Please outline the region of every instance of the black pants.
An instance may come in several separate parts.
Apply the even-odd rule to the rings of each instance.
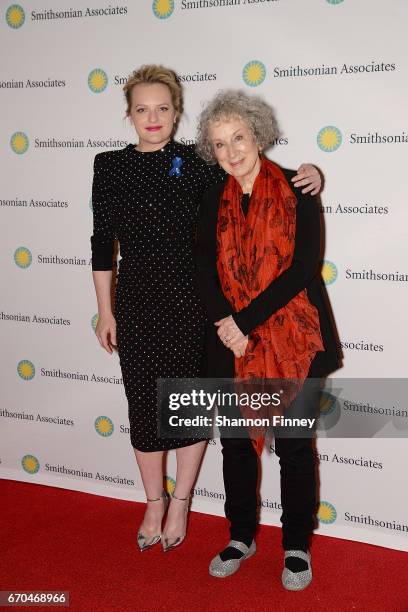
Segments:
[[[311,438],[287,438],[275,438],[275,451],[280,463],[281,498],[282,510],[281,520],[282,524],[282,545],[285,550],[308,550],[308,538],[314,527],[314,517],[316,509],[316,489],[315,458]],[[226,497],[225,514],[230,523],[231,539],[251,541],[255,533],[257,521],[257,500],[258,458],[251,441],[247,439],[232,439],[222,438],[223,470]]]
[[[313,431],[298,430],[281,428],[275,428],[275,451],[280,463],[282,542],[284,550],[307,550],[309,537],[314,527],[317,501],[316,482],[316,468]],[[225,514],[230,523],[231,539],[250,542],[254,537],[257,521],[257,506],[258,458],[250,438],[228,438],[225,433],[221,439],[223,458],[223,473],[226,498],[225,507]],[[304,383],[301,392],[285,411],[284,416],[295,418],[312,418],[316,416],[320,395],[320,379],[307,378]]]

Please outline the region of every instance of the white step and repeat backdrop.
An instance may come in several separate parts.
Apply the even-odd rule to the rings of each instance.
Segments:
[[[98,347],[94,334],[96,304],[91,278],[89,238],[92,232],[91,187],[93,158],[99,151],[122,147],[135,140],[133,130],[125,119],[122,86],[129,72],[143,63],[163,63],[176,69],[185,87],[186,113],[176,137],[182,142],[193,142],[200,105],[222,87],[240,88],[266,97],[276,108],[283,135],[269,155],[287,168],[308,160],[323,169],[326,183],[321,202],[326,226],[325,279],[336,317],[346,363],[336,377],[399,378],[406,377],[407,247],[407,78],[406,29],[408,6],[404,0],[388,3],[378,0],[158,0],[108,1],[64,0],[22,0],[18,5],[1,0],[1,97],[0,138],[2,178],[0,189],[1,236],[1,328],[2,346],[0,430],[0,475],[6,478],[79,490],[124,499],[145,500],[128,437],[127,408],[117,355],[109,356]],[[408,536],[406,470],[408,454],[404,439],[325,439],[319,439],[320,487],[319,533],[406,550]],[[219,440],[210,443],[195,490],[193,509],[222,516],[224,499]],[[279,525],[280,506],[278,463],[273,453],[263,455],[262,522]],[[168,488],[174,486],[174,456],[168,457]]]

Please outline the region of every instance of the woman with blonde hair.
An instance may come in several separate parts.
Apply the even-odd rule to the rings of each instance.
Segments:
[[[182,89],[176,75],[172,70],[156,65],[146,65],[133,72],[124,87],[127,114],[138,136],[138,145],[130,144],[123,149],[100,153],[95,157],[93,191],[94,229],[92,239],[92,265],[99,312],[96,335],[102,347],[110,354],[117,345],[129,409],[130,437],[140,471],[147,499],[147,506],[137,539],[140,550],[145,551],[160,541],[165,551],[173,549],[183,541],[186,531],[186,522],[190,496],[205,446],[205,440],[163,438],[158,435],[157,397],[156,382],[159,378],[190,378],[200,376],[205,316],[196,288],[194,252],[194,239],[200,198],[204,191],[225,177],[220,167],[210,166],[196,155],[194,146],[186,146],[172,140],[183,111]],[[164,452],[176,449],[177,468],[176,485],[170,501],[163,489],[163,472]],[[320,177],[314,166],[303,166],[296,180],[313,190],[320,189]],[[116,238],[120,245],[120,259],[114,311],[111,298],[113,244]],[[167,518],[162,531],[162,522],[168,505]]]

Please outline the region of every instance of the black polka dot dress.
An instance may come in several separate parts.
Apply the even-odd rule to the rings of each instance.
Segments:
[[[134,448],[147,452],[177,448],[196,443],[196,439],[178,439],[160,438],[157,433],[157,393],[156,382],[158,378],[192,378],[200,375],[203,348],[204,314],[198,294],[195,273],[195,236],[198,210],[202,194],[207,188],[223,179],[223,173],[218,167],[210,166],[197,157],[193,147],[170,141],[163,149],[148,153],[138,152],[132,144],[121,150],[102,153],[95,157],[93,191],[94,232],[92,238],[92,265],[94,270],[111,270],[114,239],[119,241],[120,257],[115,306],[118,348],[126,395],[128,399],[131,443]]]

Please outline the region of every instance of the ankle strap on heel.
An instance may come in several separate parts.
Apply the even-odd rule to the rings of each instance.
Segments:
[[[185,498],[181,498],[177,496],[173,493],[171,493],[171,497],[180,501],[186,501],[190,499],[191,498],[191,494],[190,494],[186,497]]]
[[[146,498],[146,501],[149,502],[154,502],[159,501],[163,499],[166,500],[168,496],[166,492],[165,493],[164,489],[160,497],[158,498]]]

